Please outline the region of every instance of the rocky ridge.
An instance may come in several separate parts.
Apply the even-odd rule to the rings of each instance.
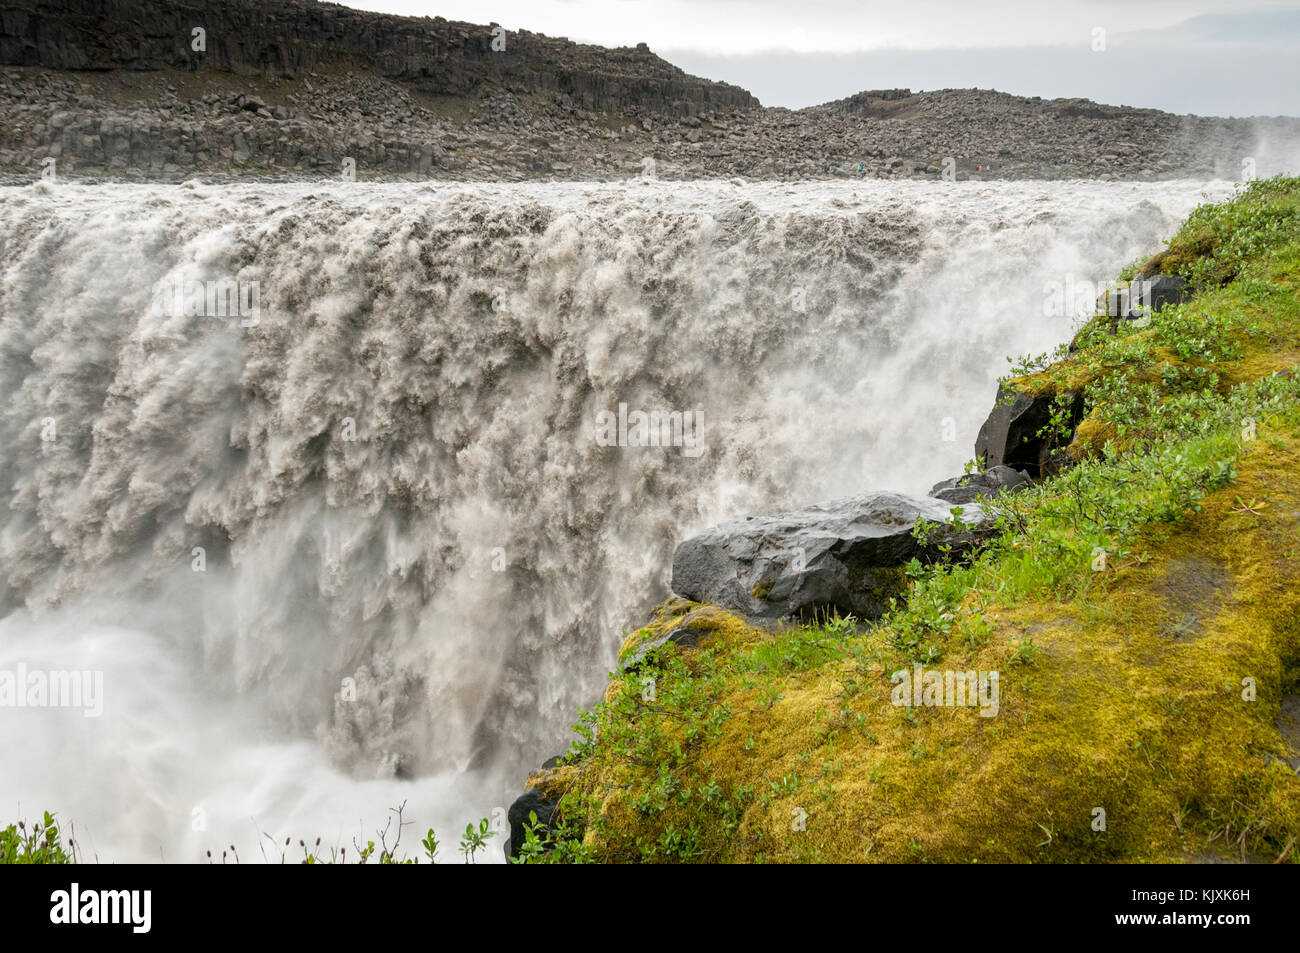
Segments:
[[[1243,165],[1264,142],[1300,141],[1300,119],[1216,119],[1070,100],[1026,98],[985,90],[872,90],[808,109],[766,108],[740,87],[690,76],[644,47],[607,49],[495,26],[376,14],[305,0],[165,4],[152,0],[30,0],[0,10],[0,175],[29,180],[54,159],[58,174],[153,179],[232,176],[481,179],[614,179],[646,174],[664,178],[922,178],[993,179],[1242,177]],[[193,51],[192,30],[202,25],[205,50]]]

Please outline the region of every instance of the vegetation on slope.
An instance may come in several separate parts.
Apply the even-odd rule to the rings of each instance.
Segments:
[[[1254,182],[1230,203],[1199,208],[1143,273],[1180,274],[1196,291],[1184,305],[1166,307],[1141,330],[1101,318],[1083,327],[1071,351],[1021,362],[1010,385],[1036,394],[1083,395],[1085,417],[1068,445],[1073,465],[1032,488],[991,502],[1000,533],[970,561],[912,566],[906,598],[875,625],[837,619],[772,633],[719,609],[672,599],[623,646],[625,664],[642,644],[685,625],[700,637],[696,648],[665,643],[614,676],[603,703],[584,714],[566,762],[529,780],[561,804],[550,827],[532,826],[525,861],[858,861],[1015,862],[1257,860],[1295,862],[1300,831],[1300,743],[1281,709],[1292,710],[1300,672],[1300,299],[1300,179]],[[933,669],[1000,673],[997,711],[894,703],[894,672]]]

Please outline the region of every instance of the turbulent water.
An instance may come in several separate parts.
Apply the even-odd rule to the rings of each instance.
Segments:
[[[575,709],[598,699],[624,631],[665,595],[674,542],[713,521],[883,487],[918,493],[962,468],[1008,355],[1048,350],[1071,333],[1079,300],[1168,235],[1197,202],[1229,193],[1226,183],[632,183],[579,185],[36,185],[0,193],[0,671],[102,671],[102,715],[81,708],[0,708],[0,819],[50,808],[75,821],[81,846],[104,860],[195,860],[235,844],[246,861],[288,836],[344,845],[383,826],[388,808],[403,802],[418,831],[435,824],[446,842],[472,817],[500,817],[529,767],[562,749]],[[607,445],[597,421],[623,404],[631,412],[696,412],[698,447]],[[214,313],[211,288],[234,288],[242,313]]]

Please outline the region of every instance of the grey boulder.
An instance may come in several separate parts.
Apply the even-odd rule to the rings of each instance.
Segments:
[[[994,498],[1005,491],[1015,490],[1033,484],[1028,472],[1000,464],[982,472],[955,477],[937,483],[930,490],[930,496],[953,504],[965,504],[974,502],[979,498]]]
[[[960,517],[953,517],[950,506],[938,500],[878,491],[772,516],[757,516],[721,524],[678,544],[673,558],[672,591],[683,598],[714,604],[756,618],[806,618],[823,611],[874,619],[885,613],[889,598],[901,592],[907,582],[900,567],[914,557],[930,562],[939,556],[942,544],[964,552],[992,530],[989,519],[978,506],[965,507]],[[919,518],[932,525],[928,541],[922,544],[911,532]]]
[[[1184,303],[1190,296],[1190,289],[1187,281],[1183,277],[1158,274],[1152,277],[1143,279],[1144,287],[1137,290],[1137,296],[1140,303],[1149,302],[1154,311],[1162,310],[1167,305]]]

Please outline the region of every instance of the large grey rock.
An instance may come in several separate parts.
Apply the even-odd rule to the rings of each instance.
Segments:
[[[688,599],[711,603],[758,618],[808,617],[823,610],[876,619],[887,609],[889,597],[900,592],[905,579],[899,567],[914,557],[927,561],[937,557],[944,543],[959,551],[969,548],[990,529],[988,519],[978,506],[965,507],[957,525],[947,525],[952,507],[942,502],[883,490],[772,516],[757,516],[722,524],[682,542],[674,552],[672,592]],[[934,525],[930,541],[924,545],[913,537],[912,528],[919,518]]]
[[[1017,489],[1033,484],[1028,472],[1005,466],[994,466],[982,472],[955,477],[939,482],[932,487],[929,495],[952,504],[963,504],[975,502],[979,498],[994,498],[1003,492]]]

